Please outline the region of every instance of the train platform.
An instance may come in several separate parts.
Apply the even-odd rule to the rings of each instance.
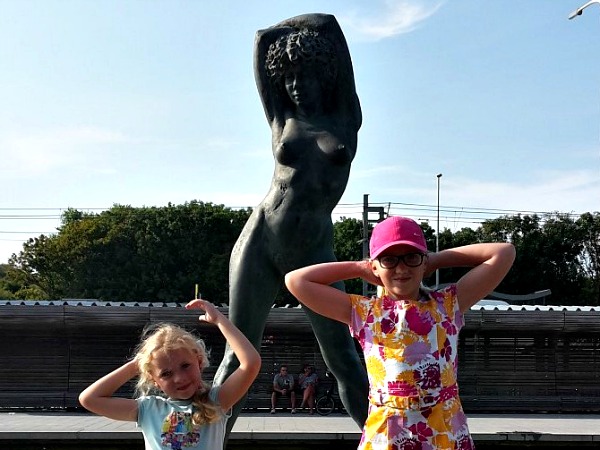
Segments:
[[[0,448],[17,448],[17,442],[28,443],[56,441],[86,443],[97,441],[118,443],[142,441],[142,435],[134,423],[115,421],[84,412],[20,411],[16,412],[0,412]],[[575,444],[572,446],[600,446],[600,414],[472,414],[468,416],[469,424],[475,443],[511,444],[515,445],[532,443],[543,444]],[[266,413],[244,413],[237,419],[229,438],[229,443],[244,442],[265,442],[276,441],[281,443],[302,442],[359,442],[360,428],[346,414],[334,413],[328,416],[310,415],[301,412],[294,415],[283,411],[273,415]]]

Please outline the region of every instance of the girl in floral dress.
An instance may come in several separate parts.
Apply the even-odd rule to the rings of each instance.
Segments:
[[[417,223],[406,217],[390,217],[375,226],[370,241],[370,259],[366,261],[335,262],[312,265],[287,273],[286,281],[287,288],[306,306],[323,315],[347,324],[362,347],[369,377],[369,410],[359,446],[359,450],[440,449],[474,449],[473,443],[458,394],[457,377],[457,354],[458,334],[464,323],[463,313],[498,285],[510,269],[515,257],[514,247],[508,243],[482,243],[449,249],[436,253],[428,253],[423,232]],[[423,289],[422,279],[437,269],[445,267],[473,267],[459,281],[439,290]],[[339,280],[359,278],[381,287],[379,295],[372,298],[347,294],[330,286]]]

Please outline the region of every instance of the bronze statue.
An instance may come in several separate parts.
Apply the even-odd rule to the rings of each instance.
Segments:
[[[325,14],[307,14],[285,20],[256,34],[254,59],[256,80],[266,116],[272,131],[272,151],[276,162],[270,189],[263,201],[256,207],[241,233],[230,258],[229,318],[259,349],[267,317],[288,271],[314,263],[337,261],[333,252],[333,226],[331,216],[347,185],[351,164],[356,152],[357,136],[362,120],[360,104],[356,93],[351,59],[344,36],[334,16]],[[360,427],[366,419],[368,406],[368,382],[366,374],[347,326],[304,308],[311,322],[325,362],[338,381],[340,397],[346,409]],[[224,379],[234,370],[238,363],[231,349],[227,348],[214,380]],[[228,425],[230,430],[242,406],[239,402]],[[343,282],[335,286],[344,291]]]

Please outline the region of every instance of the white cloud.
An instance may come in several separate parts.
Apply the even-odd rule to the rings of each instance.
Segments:
[[[54,171],[69,166],[85,165],[98,153],[98,145],[102,146],[134,142],[119,132],[84,126],[40,131],[6,137],[0,141],[0,157],[3,162],[0,172],[3,176],[16,178],[29,177]]]
[[[578,170],[576,171],[560,171],[531,173],[528,182],[489,182],[478,180],[449,180],[445,183],[443,195],[444,199],[441,203],[449,205],[464,205],[468,207],[493,208],[523,211],[580,213],[600,210],[600,184],[596,172],[588,170]]]
[[[517,179],[506,177],[492,180],[475,176],[463,177],[447,174],[441,179],[440,200],[440,226],[455,230],[464,227],[477,227],[482,220],[497,218],[502,215],[527,214],[550,212],[577,214],[600,211],[600,180],[596,170],[578,169],[580,170],[531,171],[526,174],[527,179]],[[405,215],[422,220],[436,221],[437,195],[435,175],[431,173],[420,173],[399,167],[380,167],[354,172],[352,176],[354,181],[350,186],[342,203],[355,204],[363,198],[356,193],[362,192],[369,193],[369,203],[379,205],[391,202],[390,215]],[[356,204],[351,215],[344,211],[345,215],[360,218],[362,214],[362,206]]]
[[[417,28],[420,24],[434,14],[443,5],[444,1],[406,0],[387,0],[383,1],[374,1],[366,3],[362,6],[344,14],[339,14],[339,20],[349,35],[355,35],[358,39],[379,40],[410,32]]]

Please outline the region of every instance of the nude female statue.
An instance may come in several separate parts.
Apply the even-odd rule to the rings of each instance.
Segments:
[[[351,163],[356,153],[357,135],[362,119],[359,101],[356,94],[350,55],[342,32],[334,16],[322,14],[307,14],[286,20],[272,27],[257,32],[255,43],[255,76],[266,116],[272,131],[272,145],[275,167],[269,192],[248,220],[232,252],[230,263],[229,319],[259,348],[267,317],[288,271],[314,263],[337,261],[333,252],[333,226],[331,216],[347,185]],[[325,362],[338,381],[340,397],[351,417],[362,427],[367,415],[368,403],[368,380],[353,340],[346,325],[322,316],[304,307],[312,326]],[[214,380],[223,379],[236,368],[237,360],[228,347]],[[232,427],[241,407],[241,403],[236,406],[228,427]],[[344,290],[341,282],[337,287]]]

